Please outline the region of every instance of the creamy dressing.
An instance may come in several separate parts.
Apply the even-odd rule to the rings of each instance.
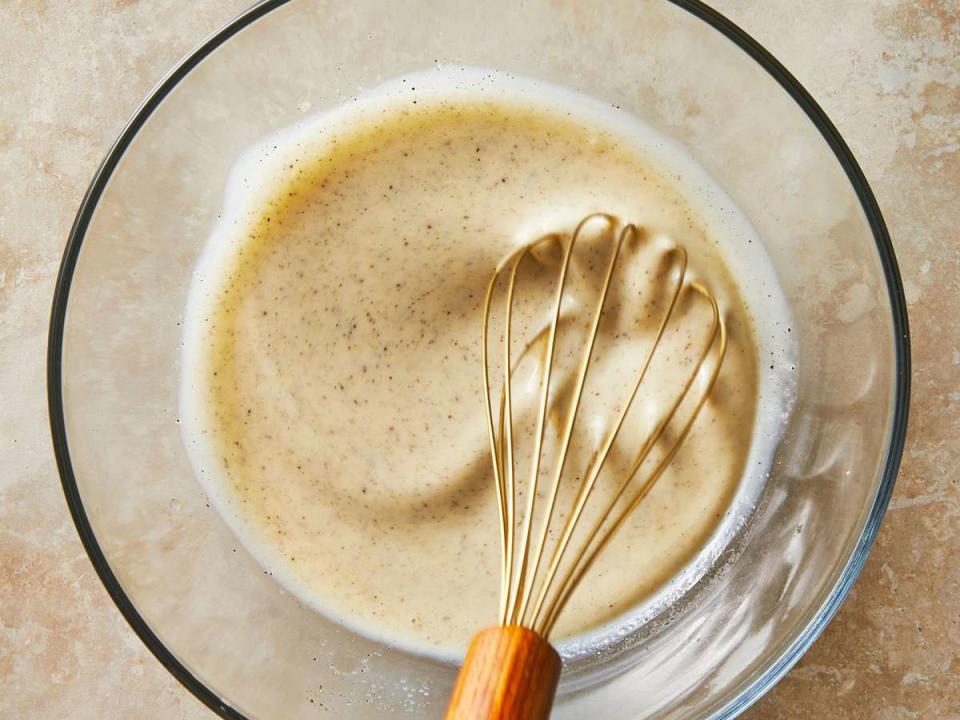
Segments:
[[[408,76],[277,136],[250,151],[233,171],[223,217],[199,262],[187,308],[181,408],[185,441],[203,487],[238,535],[268,571],[307,604],[363,632],[416,651],[456,656],[474,631],[495,622],[499,581],[499,532],[480,379],[480,306],[491,271],[507,252],[547,231],[568,231],[588,212],[605,211],[641,226],[651,249],[682,243],[690,253],[691,273],[717,296],[730,330],[730,347],[718,384],[684,449],[578,589],[556,628],[568,654],[595,647],[627,631],[695,582],[742,521],[765,474],[789,404],[789,316],[769,261],[745,219],[683,152],[624,114],[578,95],[493,72],[456,68]],[[624,290],[617,301],[635,334],[597,367],[597,382],[610,389],[635,366],[652,331],[638,319],[648,308]],[[598,425],[618,400],[609,392],[590,406],[573,455],[585,462]],[[631,249],[624,276],[640,288],[639,268],[659,267]],[[678,378],[684,368],[667,357],[657,378]],[[536,393],[519,391],[518,415],[531,406]],[[540,310],[519,310],[527,326],[536,327]],[[587,258],[577,264],[586,278]]]

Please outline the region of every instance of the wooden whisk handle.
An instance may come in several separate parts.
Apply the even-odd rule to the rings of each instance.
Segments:
[[[445,720],[546,720],[550,714],[561,671],[561,659],[550,643],[530,629],[518,626],[491,627],[478,633],[472,640],[456,683]]]

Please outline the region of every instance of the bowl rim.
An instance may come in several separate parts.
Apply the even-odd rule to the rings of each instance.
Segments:
[[[780,656],[714,714],[714,718],[734,718],[758,700],[792,668],[823,631],[838,610],[861,571],[872,546],[893,491],[902,456],[908,420],[911,373],[910,339],[906,306],[900,274],[891,240],[875,196],[846,142],[814,98],[774,56],[736,24],[700,0],[667,0],[720,32],[764,69],[798,104],[830,147],[856,194],[873,235],[885,278],[891,310],[895,363],[893,420],[878,488],[862,532],[837,582],[806,626],[800,630]],[[68,507],[85,550],[113,602],[147,648],[178,681],[218,716],[232,720],[249,720],[240,711],[229,705],[192,673],[173,654],[154,633],[124,591],[102,551],[84,508],[70,458],[61,381],[63,343],[70,288],[81,246],[100,197],[124,153],[145,122],[175,86],[220,45],[268,13],[286,4],[290,0],[261,0],[219,28],[179,61],[146,96],[105,156],[86,191],[70,231],[56,280],[49,325],[47,357],[47,387],[49,422],[56,462]]]

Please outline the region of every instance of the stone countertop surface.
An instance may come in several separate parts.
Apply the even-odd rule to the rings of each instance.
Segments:
[[[786,65],[822,105],[856,154],[885,214],[896,249],[909,306],[914,364],[911,420],[901,473],[885,521],[861,578],[822,637],[783,681],[745,715],[749,718],[960,718],[960,407],[960,2],[947,0],[716,0],[712,4],[750,33]],[[47,430],[45,357],[48,315],[55,277],[70,223],[96,166],[134,108],[167,69],[210,32],[244,8],[248,0],[73,0],[2,0],[0,8],[0,412],[0,718],[208,718],[213,717],[147,651],[112,604],[80,545],[61,492]]]

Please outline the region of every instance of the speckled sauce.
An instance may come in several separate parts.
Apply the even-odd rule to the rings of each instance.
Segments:
[[[615,623],[671,582],[717,534],[754,456],[767,451],[754,432],[761,372],[751,313],[725,265],[725,235],[708,225],[688,195],[685,178],[611,126],[515,92],[459,92],[452,84],[419,92],[413,77],[394,84],[398,92],[356,103],[257,150],[236,172],[225,217],[198,272],[187,319],[183,424],[191,456],[207,492],[265,569],[312,606],[363,632],[415,650],[450,655],[460,653],[473,632],[495,622],[499,581],[499,533],[480,377],[480,306],[491,271],[508,251],[548,230],[569,232],[583,214],[601,209],[642,226],[645,239],[664,247],[681,242],[691,254],[691,270],[718,298],[729,327],[730,347],[717,387],[682,452],[577,590],[557,627],[556,638],[578,636]],[[599,377],[619,378],[642,354],[641,342],[621,344]],[[686,370],[668,356],[657,372],[669,379]],[[599,418],[617,402],[612,395],[589,410]],[[577,453],[586,459],[591,437],[579,438]],[[520,390],[517,413],[534,398]]]

